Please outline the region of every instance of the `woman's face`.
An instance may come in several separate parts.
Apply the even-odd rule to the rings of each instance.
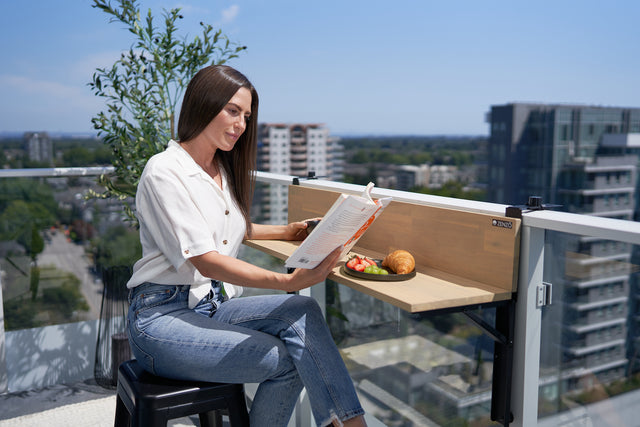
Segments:
[[[245,88],[240,88],[234,95],[220,112],[207,126],[202,133],[213,148],[228,151],[232,150],[238,140],[245,130],[249,119],[251,115],[251,103],[252,99],[251,92]]]

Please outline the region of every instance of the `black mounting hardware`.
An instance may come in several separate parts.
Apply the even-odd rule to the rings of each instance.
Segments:
[[[543,204],[541,196],[529,196],[527,204],[523,205],[515,205],[507,207],[505,216],[513,218],[522,218],[523,211],[533,211],[549,209],[557,208],[563,206],[556,204]]]
[[[514,345],[513,344],[512,338],[508,338],[499,330],[488,323],[484,319],[474,312],[463,309],[462,312],[480,328],[496,342],[505,345],[510,346]]]
[[[315,171],[309,171],[305,177],[294,177],[293,180],[293,185],[299,185],[300,183],[300,179],[304,179],[309,180],[317,179],[320,177],[316,176]]]

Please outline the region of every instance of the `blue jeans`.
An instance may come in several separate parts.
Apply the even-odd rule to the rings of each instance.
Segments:
[[[306,387],[314,416],[318,425],[327,426],[336,418],[342,421],[364,414],[352,381],[334,342],[316,300],[299,295],[283,294],[236,298],[224,301],[213,292],[202,300],[195,309],[188,309],[189,286],[170,286],[147,283],[132,289],[129,298],[128,332],[133,354],[146,370],[156,375],[179,379],[234,383],[260,383],[251,406],[250,419],[252,427],[263,426],[267,427],[286,426],[302,388]]]

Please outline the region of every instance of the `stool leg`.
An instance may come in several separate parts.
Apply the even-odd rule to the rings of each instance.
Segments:
[[[136,413],[133,418],[134,422],[132,422],[131,427],[166,427],[168,420],[165,413],[162,411],[158,411],[136,408]]]
[[[129,413],[124,403],[118,394],[116,404],[116,412],[115,416],[114,427],[129,427],[131,418]]]
[[[235,399],[228,399],[228,412],[230,425],[233,427],[249,427],[249,417],[245,401],[244,391]]]
[[[220,410],[216,410],[203,413],[199,413],[200,425],[202,427],[223,427],[222,414]]]

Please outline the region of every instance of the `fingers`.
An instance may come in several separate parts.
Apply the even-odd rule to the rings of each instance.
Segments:
[[[294,237],[294,240],[303,240],[307,237],[309,232],[308,228],[310,227],[309,221],[298,221],[300,222],[295,222],[290,224],[290,226],[297,228],[297,232],[296,230]]]
[[[312,269],[296,269],[293,273],[295,277],[293,281],[296,291],[313,285],[326,279],[333,269],[339,260],[342,252],[342,247],[339,247],[334,250],[317,266]]]
[[[294,236],[294,239],[303,240],[306,235],[305,231],[307,226],[302,223],[303,225],[299,227]],[[295,226],[299,223],[294,223],[291,225]]]
[[[342,251],[342,247],[338,247],[331,252],[316,268],[321,268],[327,270],[326,274],[328,275],[329,273],[334,267],[337,263],[340,257]]]

